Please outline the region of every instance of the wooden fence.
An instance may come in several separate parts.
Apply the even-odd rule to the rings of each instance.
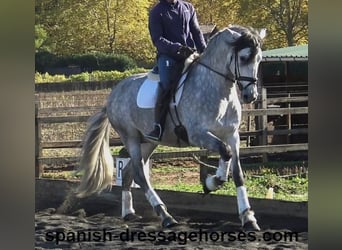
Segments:
[[[245,108],[242,111],[243,118],[248,121],[245,131],[240,131],[241,141],[246,140],[246,146],[240,149],[240,155],[263,155],[265,161],[267,159],[267,155],[273,153],[280,153],[292,151],[308,151],[308,142],[292,144],[269,145],[267,138],[270,136],[308,134],[308,128],[293,128],[291,121],[292,116],[300,114],[308,114],[308,109],[307,105],[303,107],[292,107],[290,103],[307,103],[308,97],[304,96],[267,98],[266,89],[262,88],[262,97],[256,108],[249,109]],[[35,127],[36,143],[35,147],[36,157],[36,177],[40,177],[43,172],[43,165],[64,161],[65,162],[77,162],[78,157],[43,157],[43,149],[80,148],[82,143],[81,138],[76,140],[66,141],[42,141],[42,125],[47,124],[70,123],[74,122],[83,123],[87,121],[90,115],[103,108],[99,106],[62,107],[58,108],[41,108],[39,104],[39,98],[37,98],[35,112]],[[163,153],[154,153],[151,157],[155,159],[159,158],[190,157],[194,155],[201,157],[211,155],[207,150],[196,150],[194,151]],[[268,130],[268,116],[287,116],[288,125],[286,129],[276,130]],[[110,139],[110,146],[118,146],[122,145],[120,140],[116,135]],[[287,108],[273,106],[280,103],[287,103]],[[258,145],[251,145],[251,138],[257,138]],[[257,121],[253,127],[252,120]]]

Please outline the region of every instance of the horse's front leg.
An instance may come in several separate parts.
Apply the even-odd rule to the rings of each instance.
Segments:
[[[260,227],[258,226],[256,218],[254,217],[254,213],[251,208],[248,198],[246,187],[244,185],[244,179],[242,170],[239,158],[239,154],[240,138],[237,130],[228,140],[228,144],[232,151],[232,158],[231,162],[232,168],[232,172],[234,183],[237,189],[237,198],[239,217],[242,223],[242,226],[245,231],[260,231]]]
[[[209,131],[203,131],[205,132],[190,135],[190,139],[193,144],[198,146],[203,147],[211,151],[217,152],[220,154],[219,165],[216,171],[215,175],[208,175],[203,183],[203,187],[205,194],[218,189],[228,180],[228,175],[231,158],[232,157],[231,150],[217,137]]]
[[[228,180],[228,176],[230,164],[231,160],[220,157],[218,167],[216,171],[215,175],[208,175],[205,180],[205,182],[203,186],[204,193],[207,194],[213,191],[215,191],[222,187],[223,184]]]

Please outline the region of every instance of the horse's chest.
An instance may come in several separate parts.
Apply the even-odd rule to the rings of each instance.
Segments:
[[[227,99],[222,99],[219,104],[217,108],[217,113],[215,121],[215,125],[219,128],[234,129],[238,128],[241,118],[241,109],[239,105],[233,105],[233,103],[229,103]]]

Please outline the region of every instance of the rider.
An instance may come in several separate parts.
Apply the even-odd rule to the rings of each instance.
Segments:
[[[184,65],[184,60],[194,52],[196,48],[199,53],[202,53],[206,46],[206,43],[198,23],[196,12],[192,4],[181,0],[161,0],[151,9],[149,17],[149,29],[151,38],[153,43],[157,49],[157,63],[159,70],[160,80],[158,90],[158,95],[155,110],[155,129],[145,136],[150,139],[160,141],[163,133],[163,127],[166,116],[166,111],[169,103],[165,101],[172,87],[177,78],[175,75],[179,75],[179,65]]]

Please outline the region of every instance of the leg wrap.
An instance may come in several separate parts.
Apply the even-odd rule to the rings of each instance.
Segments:
[[[224,182],[228,180],[229,165],[229,161],[225,161],[220,158],[219,163],[219,164],[218,168],[216,172],[216,176],[222,181],[224,181]]]
[[[222,181],[221,181],[215,176],[214,176],[211,175],[206,177],[205,184],[208,190],[213,191],[217,190],[219,187],[221,183],[222,185]]]
[[[133,202],[132,195],[130,191],[122,191],[122,218],[126,216],[128,214],[134,214],[135,212],[135,211],[133,207]]]
[[[220,188],[221,185],[228,180],[229,165],[229,161],[225,161],[220,158],[218,168],[216,172],[216,175],[212,176],[207,176],[206,181],[205,179],[205,184],[208,190],[213,191],[214,191]]]
[[[146,197],[149,202],[153,208],[154,207],[155,207],[159,205],[164,205],[164,204],[159,197],[155,191],[151,189],[148,189],[148,190],[145,194]]]
[[[240,186],[238,187],[237,188],[237,199],[239,215],[241,215],[246,209],[250,209],[250,205],[248,200],[246,188],[245,186]]]

